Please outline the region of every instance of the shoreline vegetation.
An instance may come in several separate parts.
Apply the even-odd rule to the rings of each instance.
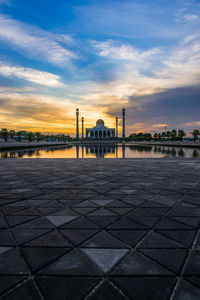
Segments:
[[[97,140],[78,140],[80,141],[52,142],[39,141],[37,142],[27,142],[29,141],[18,142],[16,141],[0,142],[0,151],[12,150],[23,149],[33,148],[44,147],[65,146],[77,145],[86,144],[110,144],[121,143],[129,146],[140,146],[138,145],[145,146],[156,146],[177,147],[185,147],[200,148],[200,142],[199,140],[193,141],[150,141],[131,141],[109,140],[105,141]]]

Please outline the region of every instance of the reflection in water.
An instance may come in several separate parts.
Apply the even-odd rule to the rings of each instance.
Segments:
[[[125,156],[125,146],[126,148],[125,144],[122,144],[122,157],[124,160]]]
[[[99,145],[86,145],[86,157],[89,154],[94,154],[96,158],[103,158],[108,155],[111,154],[112,154],[113,157],[115,157],[115,152],[116,148],[115,145],[108,145],[110,144],[106,145],[101,144]]]
[[[135,145],[115,144],[84,144],[86,145],[82,145],[68,146],[62,146],[42,148],[41,149],[37,148],[22,150],[8,151],[0,152],[0,158],[83,158],[145,158],[168,157],[182,157],[195,158],[200,157],[200,149],[190,148],[171,147],[161,146],[149,146]]]

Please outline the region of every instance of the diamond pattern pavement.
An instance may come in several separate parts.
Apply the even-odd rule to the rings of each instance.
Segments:
[[[74,160],[70,159],[7,159],[0,162],[0,299],[5,300],[19,299],[54,300],[98,299],[115,300],[119,299],[154,300],[192,300],[200,299],[200,161],[196,159],[105,159]]]

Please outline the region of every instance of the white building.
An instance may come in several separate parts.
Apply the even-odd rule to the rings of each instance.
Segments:
[[[104,125],[104,121],[101,119],[100,119],[96,121],[96,126],[95,126],[92,128],[86,128],[86,138],[102,139],[109,138],[115,138],[115,128],[109,128]]]

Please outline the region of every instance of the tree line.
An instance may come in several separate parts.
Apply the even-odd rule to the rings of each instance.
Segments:
[[[181,129],[177,131],[178,130],[173,129],[173,130],[160,133],[154,133],[153,135],[150,133],[142,133],[144,132],[137,133],[133,133],[129,136],[129,140],[136,141],[153,141],[151,140],[158,141],[182,141],[186,136],[186,135],[185,131]],[[197,128],[190,133],[193,137],[194,142],[195,141],[197,140],[199,135],[200,135],[200,132]]]
[[[48,141],[55,142],[63,142],[70,141],[73,139],[68,135],[60,134],[52,135],[48,135],[42,134],[39,132],[31,132],[21,131],[9,130],[6,128],[2,128],[0,131],[0,137],[6,142],[10,139],[21,142],[22,140],[32,142],[30,141],[35,141],[40,142],[38,141],[43,141],[50,142]]]

